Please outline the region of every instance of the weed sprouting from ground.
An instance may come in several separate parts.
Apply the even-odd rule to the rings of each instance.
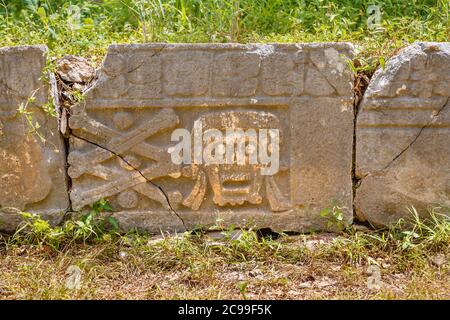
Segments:
[[[3,239],[3,243],[7,245],[27,245],[44,246],[54,251],[57,251],[74,243],[80,242],[110,240],[113,235],[117,233],[119,227],[117,221],[111,216],[101,216],[101,213],[107,212],[112,210],[108,202],[102,199],[92,205],[91,210],[84,214],[78,219],[71,219],[65,222],[60,226],[52,227],[49,222],[43,219],[38,215],[25,212],[20,213],[23,221],[14,234],[10,238]]]
[[[108,209],[107,202],[98,204],[91,214],[93,219],[72,220],[64,224],[73,226],[52,228],[44,221],[34,216],[26,215],[26,222],[23,229],[10,238],[4,238],[0,247],[0,267],[3,277],[0,281],[0,296],[8,298],[34,297],[45,298],[202,298],[331,298],[448,298],[450,274],[448,260],[450,253],[450,221],[448,209],[439,207],[431,210],[429,218],[420,218],[413,207],[411,218],[385,229],[360,231],[352,227],[339,234],[316,234],[291,236],[283,235],[277,239],[263,236],[253,228],[229,230],[223,230],[220,237],[199,231],[178,234],[153,236],[133,231],[124,234],[111,230],[112,224],[97,214]],[[66,271],[73,264],[82,270],[80,289],[76,291],[65,289]],[[368,277],[366,271],[376,267],[380,269],[380,285],[367,287]]]
[[[181,266],[188,264],[190,260],[204,260],[213,255],[238,262],[279,259],[285,259],[291,261],[308,257],[308,249],[304,246],[291,247],[286,245],[284,240],[291,238],[283,234],[280,239],[274,240],[270,237],[261,237],[255,229],[240,229],[237,237],[231,235],[232,230],[224,230],[220,241],[208,241],[207,235],[195,232],[186,232],[181,234],[162,236],[154,241],[150,235],[139,233],[135,231],[120,235],[118,222],[110,216],[106,217],[99,217],[100,212],[110,211],[109,203],[102,200],[92,206],[91,212],[84,215],[79,219],[68,220],[61,227],[51,227],[49,223],[36,215],[26,213],[22,214],[24,221],[22,225],[10,239],[9,244],[22,245],[45,245],[55,249],[60,249],[63,245],[89,242],[96,243],[108,242],[113,238],[120,244],[133,248],[142,248],[156,258],[162,261],[177,263]],[[333,241],[322,246],[327,250],[313,250],[327,256],[352,263],[367,263],[371,254],[392,255],[404,256],[408,254],[428,254],[449,249],[450,239],[450,218],[448,210],[440,207],[432,209],[428,218],[424,219],[419,216],[413,207],[411,219],[402,220],[389,228],[370,231],[357,231],[352,227],[347,228],[345,232],[333,237]],[[304,235],[299,238],[307,239],[312,236]]]
[[[422,263],[432,255],[437,252],[443,251],[448,254],[450,247],[450,210],[447,208],[438,207],[432,209],[428,218],[421,218],[415,208],[411,208],[411,218],[402,220],[389,228],[378,230],[371,232],[357,232],[350,230],[348,236],[338,239],[333,246],[329,247],[328,254],[338,256],[342,259],[355,263],[369,263],[374,256],[382,256],[389,257],[396,260],[402,267],[406,267],[416,264]]]

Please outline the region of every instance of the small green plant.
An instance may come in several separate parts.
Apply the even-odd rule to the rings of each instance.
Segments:
[[[363,74],[370,75],[374,73],[379,66],[383,69],[385,68],[386,58],[384,55],[379,55],[379,53],[373,53],[371,52],[369,56],[365,51],[364,54],[358,52],[352,60],[344,55],[341,55],[342,59],[346,62],[349,68],[355,76],[359,74]],[[393,53],[389,52],[389,56]]]
[[[75,102],[76,103],[81,103],[85,101],[85,97],[83,93],[77,90],[75,90],[71,92],[72,95]]]
[[[320,216],[327,219],[326,228],[327,229],[329,230],[336,229],[340,231],[344,230],[345,226],[344,215],[344,208],[336,205],[331,208],[327,208],[323,209],[320,213]]]
[[[21,244],[44,245],[48,246],[54,250],[58,250],[62,247],[75,242],[84,242],[94,240],[108,240],[119,231],[119,225],[117,220],[111,216],[103,217],[100,214],[104,212],[113,211],[110,205],[106,200],[102,199],[93,204],[90,211],[77,220],[68,220],[61,226],[52,227],[48,221],[44,220],[38,215],[24,212],[20,213],[23,220],[21,225],[14,234],[11,239],[11,243]]]
[[[18,114],[20,115],[25,119],[27,123],[30,128],[29,133],[33,135],[36,135],[42,143],[43,143],[47,142],[43,135],[39,132],[40,126],[39,122],[34,120],[33,117],[33,112],[28,110],[29,105],[33,104],[36,100],[35,96],[37,92],[40,89],[36,89],[27,100],[26,102],[20,103],[20,104],[17,110],[18,110]]]
[[[248,282],[246,281],[241,281],[237,283],[236,286],[241,294],[244,300],[245,299],[246,301],[247,297],[247,292]]]
[[[86,214],[82,217],[81,221],[85,222],[88,225],[95,225],[99,231],[105,230],[105,227],[107,227],[106,223],[109,223],[112,228],[116,231],[118,227],[118,223],[116,219],[109,215],[106,219],[102,218],[99,218],[100,213],[105,212],[112,212],[113,210],[110,204],[105,199],[101,199],[96,202],[91,206],[91,210]]]
[[[58,227],[54,228],[51,227],[48,221],[42,219],[39,215],[23,212],[22,211],[21,216],[23,220],[22,226],[18,229],[12,237],[13,241],[21,244],[44,245],[49,246],[54,249],[59,249],[61,242],[65,236],[63,229]]]
[[[57,118],[57,114],[56,111],[55,106],[52,100],[51,100],[43,105],[42,104],[42,109],[43,109],[45,113],[51,117]]]

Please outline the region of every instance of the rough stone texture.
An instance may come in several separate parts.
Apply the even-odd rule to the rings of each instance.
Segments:
[[[43,106],[48,102],[49,88],[40,78],[46,65],[46,47],[40,46],[0,48],[0,230],[13,231],[17,225],[21,221],[18,212],[23,211],[40,214],[44,218],[53,223],[60,222],[62,214],[69,206],[65,168],[65,151],[63,142],[59,136],[57,118],[48,116],[43,110]],[[21,104],[26,105],[26,109],[36,130],[30,126],[25,116],[17,111]],[[39,123],[40,129],[35,125]]]
[[[72,133],[70,140],[69,173],[73,183],[70,195],[74,210],[82,210],[101,198],[108,198],[114,209],[114,215],[124,229],[135,227],[152,232],[163,230],[182,230],[200,225],[240,226],[252,224],[277,230],[302,231],[324,229],[328,219],[319,216],[322,209],[337,206],[343,207],[345,223],[352,223],[352,180],[353,101],[352,76],[343,57],[352,55],[352,46],[344,43],[323,43],[319,44],[265,45],[242,45],[228,44],[206,45],[180,45],[159,44],[111,46],[98,75],[98,80],[86,93],[86,100],[72,108],[69,123]],[[281,133],[280,159],[282,168],[275,176],[261,176],[254,166],[233,166],[173,165],[167,148],[176,144],[169,139],[174,128],[192,129],[195,121],[201,121],[205,126],[223,131],[227,128],[279,128]]]
[[[356,158],[356,176],[361,179],[361,185],[356,189],[355,208],[359,217],[378,225],[387,225],[409,215],[408,206],[414,206],[422,214],[426,214],[428,206],[435,204],[450,206],[450,108],[449,104],[450,88],[450,43],[417,43],[406,48],[387,62],[384,70],[378,70],[373,77],[362,101],[357,121]]]
[[[95,70],[89,63],[86,59],[72,55],[68,55],[58,60],[57,65],[57,73],[60,78],[64,81],[70,83],[76,83],[83,84],[87,83],[91,81],[95,75]]]

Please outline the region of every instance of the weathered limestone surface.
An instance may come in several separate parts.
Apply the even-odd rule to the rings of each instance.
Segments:
[[[18,212],[22,211],[39,213],[42,217],[53,223],[58,223],[62,217],[62,213],[69,207],[65,168],[65,154],[64,145],[59,135],[57,118],[49,116],[42,108],[49,100],[49,87],[40,79],[46,64],[46,47],[40,46],[21,47],[0,48],[0,230],[10,231],[15,229],[20,221]],[[35,129],[29,124],[25,115],[18,112],[20,104],[24,106]]]
[[[107,198],[113,205],[115,217],[125,229],[135,227],[153,232],[164,230],[182,230],[200,225],[239,225],[254,224],[279,230],[298,230],[323,229],[328,220],[319,216],[321,209],[339,206],[343,208],[345,223],[352,222],[352,146],[353,132],[352,77],[343,58],[352,54],[352,46],[344,43],[324,43],[319,44],[279,45],[244,45],[226,44],[204,45],[178,45],[160,44],[111,46],[95,83],[87,92],[85,101],[73,107],[69,123],[72,133],[70,140],[69,173],[73,183],[70,195],[74,210],[82,210],[101,198]],[[229,128],[275,128],[281,131],[280,159],[282,168],[275,176],[261,176],[256,166],[194,165],[174,165],[167,150],[176,143],[170,140],[173,129],[186,128],[192,132],[194,123],[201,121],[205,127],[223,131]]]
[[[417,43],[406,48],[387,62],[384,70],[378,70],[373,77],[362,102],[357,121],[356,158],[356,174],[361,180],[361,185],[356,189],[355,208],[359,217],[379,225],[388,225],[409,214],[407,206],[414,206],[421,214],[425,214],[429,205],[438,204],[450,206],[450,108],[449,104],[450,88],[450,43]]]

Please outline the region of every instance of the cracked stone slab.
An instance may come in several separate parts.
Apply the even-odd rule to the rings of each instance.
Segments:
[[[64,144],[59,134],[57,117],[50,116],[44,110],[44,106],[50,107],[50,88],[42,78],[46,65],[46,58],[47,48],[43,46],[29,46],[25,47],[12,47],[0,48],[0,230],[13,231],[21,221],[19,211],[37,213],[54,224],[58,223],[69,206],[65,168],[65,151]],[[21,104],[28,116],[18,111]]]
[[[344,43],[323,43],[319,44],[292,44],[254,45],[220,44],[197,45],[179,44],[113,45],[110,49],[98,73],[98,79],[86,93],[84,101],[72,107],[69,123],[71,130],[68,174],[72,179],[71,197],[73,209],[82,211],[101,198],[105,198],[113,205],[113,214],[124,229],[136,228],[158,233],[162,230],[180,231],[198,226],[224,225],[269,227],[278,231],[304,231],[324,229],[330,219],[319,216],[323,209],[338,206],[342,210],[345,224],[352,222],[352,201],[353,79],[344,57],[352,57],[352,45]],[[280,172],[271,176],[261,176],[254,165],[233,166],[179,165],[172,163],[168,149],[176,143],[171,141],[171,132],[177,128],[184,128],[192,132],[194,123],[201,123],[206,127],[223,131],[229,128],[280,129]]]
[[[356,130],[356,176],[360,179],[360,186],[356,189],[355,209],[358,216],[377,225],[388,225],[395,222],[400,218],[410,216],[409,209],[413,206],[423,215],[427,215],[427,208],[436,205],[450,206],[450,108],[449,104],[450,88],[450,43],[416,43],[404,49],[386,63],[384,70],[377,70],[372,79],[361,103]]]

